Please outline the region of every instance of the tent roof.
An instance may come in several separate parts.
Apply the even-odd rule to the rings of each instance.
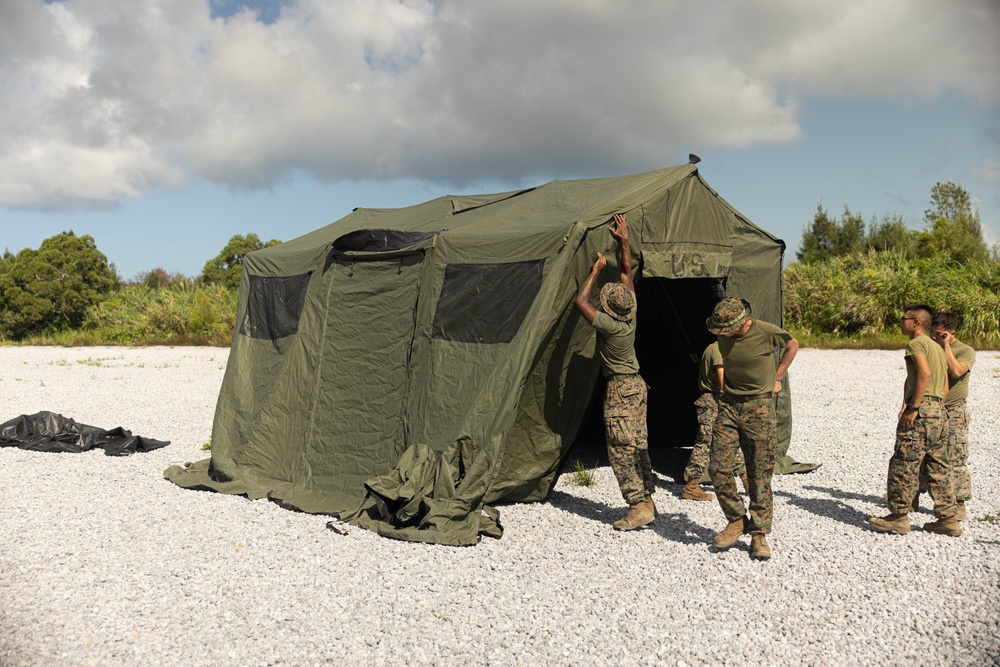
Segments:
[[[458,233],[472,228],[481,233],[485,223],[492,222],[507,232],[548,229],[561,230],[569,223],[580,222],[592,227],[604,223],[612,212],[628,211],[657,196],[691,175],[698,176],[696,164],[687,164],[631,175],[591,179],[557,180],[532,188],[499,193],[471,195],[446,195],[423,203],[401,208],[358,208],[343,218],[277,247],[287,252],[295,252],[319,244],[324,244],[352,231],[371,228]],[[744,221],[747,219],[726,203],[725,205]]]

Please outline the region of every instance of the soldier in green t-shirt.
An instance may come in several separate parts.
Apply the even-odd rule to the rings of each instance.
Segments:
[[[903,534],[911,532],[908,513],[918,493],[921,466],[926,466],[928,487],[934,500],[937,520],[924,526],[925,531],[954,536],[963,534],[956,517],[955,493],[947,455],[947,425],[943,403],[948,394],[948,376],[947,361],[941,347],[926,334],[932,323],[932,311],[925,305],[906,306],[900,329],[909,339],[905,353],[907,376],[904,386],[903,403],[898,415],[895,449],[889,463],[887,486],[887,498],[890,514],[884,517],[870,517],[869,522],[876,531]]]
[[[632,530],[651,523],[657,514],[652,498],[655,487],[648,450],[646,417],[647,405],[647,387],[639,372],[639,367],[634,348],[637,306],[632,278],[632,261],[625,215],[615,214],[611,234],[618,240],[620,248],[619,281],[605,284],[600,291],[600,311],[591,302],[591,294],[598,276],[606,265],[606,259],[600,252],[590,273],[579,289],[575,303],[583,318],[597,330],[598,353],[607,383],[604,404],[604,417],[609,460],[629,509],[626,515],[612,524],[616,530]]]
[[[965,502],[972,497],[970,476],[967,465],[969,416],[966,406],[969,388],[969,378],[976,359],[975,350],[955,337],[955,333],[961,322],[959,315],[949,312],[939,312],[934,315],[929,335],[944,351],[947,364],[949,390],[943,404],[947,419],[947,434],[948,442],[947,457],[955,490],[957,508],[956,519],[961,521],[966,519]],[[920,492],[928,491],[926,466],[921,468]],[[912,501],[914,511],[919,507],[919,496]]]
[[[772,552],[764,536],[771,531],[773,516],[773,495],[771,487],[777,441],[776,395],[781,389],[781,382],[797,352],[798,343],[791,335],[774,324],[753,319],[750,303],[735,296],[720,300],[706,324],[710,332],[716,334],[724,365],[724,384],[717,417],[714,426],[710,457],[709,472],[720,505],[729,523],[712,541],[717,549],[728,549],[744,534],[751,534],[750,556],[756,559],[769,559]],[[738,453],[741,449],[744,457],[749,484],[749,517],[733,477]],[[774,361],[775,350],[782,350],[777,368]]]
[[[713,431],[724,381],[723,358],[716,340],[704,349],[699,366],[698,387],[701,392],[694,404],[696,409],[698,431],[687,466],[683,471],[684,487],[680,498],[687,500],[708,501],[713,498],[712,494],[702,491],[699,485],[701,479],[709,465]],[[749,495],[750,487],[744,464],[742,452],[737,453],[738,468],[733,473],[741,478],[745,490]]]

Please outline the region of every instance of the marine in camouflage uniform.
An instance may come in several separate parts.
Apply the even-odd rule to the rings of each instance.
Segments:
[[[640,374],[634,347],[637,306],[631,274],[632,266],[625,215],[615,214],[611,232],[620,244],[619,281],[605,284],[600,291],[600,310],[590,302],[594,283],[608,262],[600,253],[588,277],[580,287],[575,303],[585,320],[596,329],[598,353],[607,384],[604,402],[605,429],[610,463],[629,509],[627,515],[613,523],[614,529],[633,530],[654,521],[656,510],[652,498],[655,487],[648,451],[646,418],[647,402],[647,387]]]
[[[699,480],[707,469],[710,461],[710,450],[714,425],[718,414],[719,404],[719,392],[703,391],[694,403],[697,417],[698,430],[688,464],[684,471],[683,475],[685,482],[692,480]]]
[[[797,352],[798,343],[790,334],[773,324],[752,319],[751,305],[744,299],[729,297],[720,301],[706,323],[709,330],[717,335],[725,370],[723,391],[713,432],[709,471],[721,508],[729,523],[713,540],[713,545],[721,549],[730,548],[744,532],[751,534],[751,558],[770,559],[771,551],[765,537],[773,527],[773,496],[771,487],[777,442],[776,394],[781,388],[781,382]],[[750,506],[749,515],[737,489],[733,474],[740,450],[744,456],[749,485]],[[782,350],[779,362],[775,368],[774,355],[776,350]]]
[[[623,497],[630,506],[642,502],[656,490],[648,450],[646,417],[647,411],[647,387],[642,378],[637,374],[608,379],[604,402],[604,415],[607,446],[610,464],[618,482]]]
[[[976,359],[975,349],[954,337],[961,319],[955,314],[948,312],[939,312],[934,315],[929,335],[943,350],[947,364],[948,378],[948,392],[943,404],[947,419],[947,458],[951,473],[957,507],[956,519],[965,520],[965,502],[972,497],[971,481],[967,465],[969,417],[966,404],[969,388],[969,378]],[[928,492],[928,484],[926,467],[921,467],[920,493]],[[915,510],[918,506],[918,502],[915,498],[913,505]]]
[[[723,370],[723,360],[717,342],[713,342],[704,350],[699,366],[698,387],[701,392],[694,404],[697,416],[698,430],[688,464],[683,473],[685,487],[682,493],[682,498],[696,500],[711,500],[713,496],[700,490],[698,485],[709,465],[714,426],[718,413],[724,375]],[[749,493],[742,452],[737,454],[736,476],[742,477]]]
[[[947,456],[950,468],[956,503],[961,514],[960,519],[965,520],[964,504],[972,497],[971,479],[967,464],[969,448],[969,413],[964,399],[955,403],[946,403],[944,407],[947,416],[948,430],[948,439]]]
[[[944,352],[926,333],[931,323],[931,310],[925,305],[907,306],[901,322],[901,332],[910,339],[905,350],[907,377],[904,385],[903,406],[899,411],[894,452],[889,462],[887,481],[887,500],[890,513],[887,517],[873,517],[868,520],[877,531],[904,534],[910,531],[908,513],[919,490],[921,465],[925,466],[928,485],[939,521],[924,526],[925,531],[957,536],[963,534],[955,518],[957,511],[954,488],[947,456],[947,424],[943,401],[948,393],[947,364]]]

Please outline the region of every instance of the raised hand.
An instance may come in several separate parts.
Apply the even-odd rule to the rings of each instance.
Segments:
[[[610,229],[612,235],[621,242],[628,242],[628,233],[626,217],[622,214],[613,214],[614,222]]]

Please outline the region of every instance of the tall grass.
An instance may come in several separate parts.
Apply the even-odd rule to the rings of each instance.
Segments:
[[[785,327],[804,345],[813,347],[900,348],[905,342],[899,331],[899,319],[906,304],[925,303],[937,310],[950,310],[964,317],[957,337],[979,349],[1000,349],[1000,263],[987,261],[961,264],[943,258],[908,261],[903,254],[868,251],[805,264],[792,264],[784,270]],[[190,344],[228,346],[232,341],[238,291],[179,279],[160,287],[131,283],[88,310],[82,328],[32,337],[20,342],[28,344],[89,345],[181,345]]]
[[[164,288],[152,288],[135,284],[127,285],[107,299],[89,308],[81,329],[51,334],[24,342],[36,344],[90,345],[101,344],[135,344],[202,345],[228,346],[232,339],[235,318],[237,291],[215,286],[194,285],[189,282],[179,282]]]
[[[946,310],[960,314],[964,320],[957,334],[960,339],[978,348],[1000,349],[1000,264],[988,261],[962,264],[943,258],[909,261],[901,254],[889,252],[853,254],[807,264],[791,264],[783,273],[784,283],[785,323],[788,328],[802,337],[803,344],[872,347],[885,347],[904,341],[898,327],[904,305],[924,302],[935,310]]]

